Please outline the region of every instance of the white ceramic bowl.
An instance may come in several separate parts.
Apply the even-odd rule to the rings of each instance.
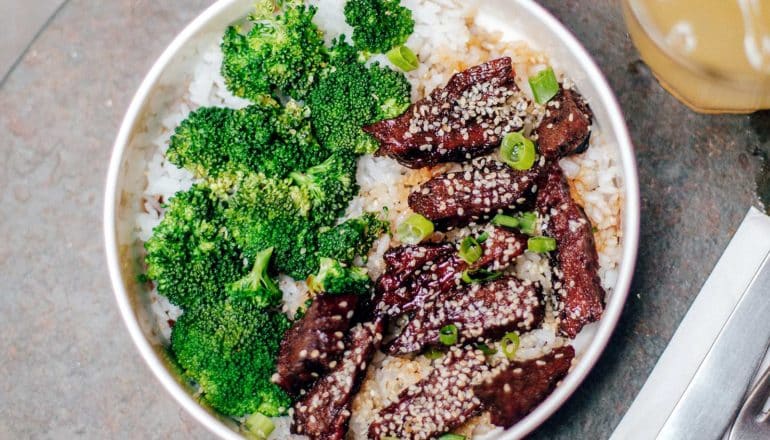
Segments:
[[[199,404],[191,395],[192,390],[181,378],[169,360],[154,328],[146,287],[136,280],[141,270],[138,245],[132,230],[141,206],[137,194],[141,194],[145,182],[142,174],[147,164],[147,152],[139,150],[132,142],[137,132],[154,117],[150,102],[160,89],[179,87],[179,97],[183,94],[185,67],[181,60],[188,58],[196,37],[214,32],[222,32],[227,25],[245,16],[252,6],[252,0],[221,0],[206,10],[181,32],[159,58],[145,78],[130,105],[117,137],[109,169],[105,200],[104,223],[107,258],[109,270],[119,308],[132,338],[147,364],[169,393],[194,417],[215,434],[224,439],[241,439],[234,423]],[[532,413],[501,435],[501,439],[518,439],[535,429],[564,403],[584,379],[599,357],[616,325],[626,299],[633,272],[638,244],[639,202],[637,174],[632,145],[619,107],[604,77],[585,49],[553,16],[531,0],[487,0],[482,3],[478,18],[485,26],[507,32],[515,29],[518,35],[536,36],[538,48],[546,51],[574,79],[583,95],[588,99],[595,114],[596,122],[608,142],[617,147],[623,175],[622,257],[614,290],[602,319],[594,328],[580,359],[559,387]]]

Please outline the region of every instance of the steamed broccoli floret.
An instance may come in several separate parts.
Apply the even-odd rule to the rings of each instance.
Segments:
[[[225,212],[226,221],[233,238],[243,249],[244,255],[252,259],[261,251],[270,247],[274,248],[272,263],[277,270],[288,274],[296,279],[303,279],[316,270],[314,235],[315,231],[311,229],[310,213],[311,200],[306,192],[296,186],[288,179],[272,179],[258,173],[249,173],[233,177],[231,181],[211,183],[222,188],[222,193],[229,184],[233,193],[228,199],[228,206]]]
[[[229,156],[223,147],[225,135],[223,128],[227,125],[229,120],[232,116],[233,110],[225,108],[208,107],[199,109],[191,113],[176,129],[171,138],[169,147],[166,153],[167,160],[180,167],[190,170],[194,175],[199,176],[215,175],[229,163]]]
[[[283,177],[295,169],[301,169],[312,163],[313,155],[319,153],[320,147],[316,144],[309,144],[306,138],[293,138],[291,131],[310,130],[309,121],[289,115],[279,108],[270,112],[253,105],[239,110],[234,110],[228,124],[224,129],[224,144],[219,148],[225,150],[233,163],[245,165],[250,170],[262,172],[269,176]]]
[[[296,98],[303,98],[312,84],[317,71],[322,68],[327,59],[322,32],[311,22],[317,8],[293,4],[288,6],[282,14],[275,16],[269,13],[269,8],[262,5],[253,17],[253,26],[247,34],[243,35],[237,27],[231,27],[226,30],[221,46],[224,56],[222,72],[229,90],[238,96],[255,100],[266,94],[270,95],[280,91]]]
[[[258,412],[268,416],[277,416],[286,413],[291,404],[290,398],[269,379],[274,372],[277,353],[283,335],[290,325],[286,316],[278,312],[266,311],[251,299],[228,299],[203,307],[187,311],[175,322],[171,337],[171,347],[178,362],[188,376],[200,385],[202,399],[216,409],[225,414],[236,416]]]
[[[252,298],[257,305],[264,307],[275,306],[281,301],[282,293],[278,286],[267,272],[273,250],[272,247],[260,252],[255,256],[252,270],[242,278],[235,282],[228,285],[227,290],[228,295],[232,298]]]
[[[274,100],[264,100],[258,105],[253,105],[237,110],[225,108],[201,108],[191,113],[179,126],[171,138],[167,156],[172,163],[188,169],[200,177],[216,177],[224,171],[237,167],[262,172],[269,176],[284,177],[292,170],[303,169],[321,161],[317,158],[329,155],[312,136],[308,108],[290,100],[283,109]]]
[[[320,226],[332,224],[346,208],[348,204],[358,191],[355,175],[356,171],[356,157],[350,154],[342,153],[335,153],[320,164],[307,169],[304,173],[294,172],[290,176],[308,198],[311,204],[311,217],[314,223]]]
[[[342,66],[359,62],[364,63],[367,58],[366,54],[361,53],[352,45],[346,41],[346,36],[343,34],[338,37],[334,38],[330,47],[327,52],[328,60],[328,68],[333,69]]]
[[[184,192],[179,192],[170,200],[163,219],[159,225],[154,228],[152,237],[145,243],[147,271],[146,277],[154,281],[159,292],[164,295],[174,304],[188,310],[196,307],[201,304],[222,299],[224,295],[224,286],[242,276],[245,271],[241,257],[241,251],[229,237],[229,233],[225,227],[221,204],[213,199],[210,189],[199,184]]]
[[[319,163],[329,156],[330,152],[320,144],[313,134],[310,117],[310,108],[290,99],[284,106],[283,110],[274,121],[274,126],[276,137],[280,142],[266,158],[284,165],[284,170],[302,170]],[[274,175],[284,177],[286,173],[274,173]]]
[[[395,46],[403,45],[414,30],[414,23],[411,10],[400,5],[400,0],[348,0],[345,6],[344,11],[346,22],[354,28],[352,38],[357,48],[373,53],[385,53]]]
[[[309,94],[308,103],[312,109],[311,114],[312,125],[316,136],[323,145],[332,150],[345,150],[357,153],[369,153],[377,149],[376,140],[361,130],[362,126],[367,124],[373,117],[373,99],[370,93],[367,68],[359,62],[338,67],[320,80],[317,85]]]
[[[324,146],[333,151],[345,150],[359,154],[372,152],[377,149],[378,145],[375,139],[361,130],[362,126],[400,115],[410,104],[411,85],[403,74],[375,64],[369,67],[357,61],[350,62],[350,53],[346,55],[345,42],[337,45],[341,62],[332,66],[319,79],[317,84],[310,93],[307,101],[311,109],[311,119],[315,135]]]
[[[324,292],[332,294],[365,294],[369,293],[372,285],[371,281],[367,274],[366,269],[354,266],[350,267],[343,266],[339,261],[329,258],[320,258],[320,267],[318,273],[308,279],[308,285],[313,292]]]
[[[376,122],[381,120],[394,118],[401,115],[411,105],[411,86],[403,73],[395,71],[386,67],[381,67],[374,65],[368,71],[370,79],[371,89],[371,93],[375,100],[375,114],[373,119],[370,123]]]
[[[304,173],[293,173],[290,179],[272,179],[257,173],[236,173],[211,182],[218,193],[225,194],[228,206],[225,212],[226,223],[234,240],[243,250],[243,255],[250,259],[255,258],[264,249],[273,248],[272,265],[276,270],[287,274],[296,279],[304,279],[318,270],[318,255],[336,258],[346,263],[352,262],[357,255],[365,255],[374,240],[386,230],[388,223],[371,214],[348,221],[329,229],[344,210],[358,189],[355,180],[355,157],[343,154],[335,154],[321,164],[309,169]]]
[[[330,229],[321,232],[318,236],[318,255],[335,259],[346,264],[351,264],[356,256],[365,256],[376,239],[388,230],[389,222],[381,219],[374,213],[366,213],[360,217],[348,220]]]

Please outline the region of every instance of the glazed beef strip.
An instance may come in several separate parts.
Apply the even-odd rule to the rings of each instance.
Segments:
[[[554,290],[557,301],[556,308],[560,318],[560,331],[567,336],[573,339],[584,325],[599,320],[603,312],[605,292],[601,285],[598,274],[599,264],[591,224],[583,210],[571,197],[568,184],[558,163],[552,163],[544,176],[536,203],[538,212],[546,221],[546,234],[556,239],[557,247],[554,257]]]
[[[410,273],[416,268],[422,265],[427,261],[433,260],[442,255],[451,253],[455,250],[454,246],[449,243],[422,243],[415,245],[404,245],[396,248],[392,248],[383,254],[383,259],[391,273]]]
[[[587,148],[592,120],[592,112],[582,97],[574,90],[560,89],[559,93],[546,105],[546,115],[535,130],[540,158],[530,170],[517,171],[503,163],[487,158],[474,160],[465,170],[446,173],[430,179],[409,195],[409,208],[434,222],[440,229],[444,229],[485,220],[498,213],[507,210],[519,210],[533,200],[537,191],[535,183],[547,167],[547,163],[572,154],[580,153]]]
[[[583,97],[574,90],[561,88],[558,94],[547,103],[545,116],[535,131],[538,149],[540,153],[550,159],[557,159],[572,154],[582,153],[588,146],[593,114]]]
[[[523,282],[514,277],[507,276],[502,278],[482,284],[465,285],[437,297],[435,301],[419,310],[397,338],[387,348],[387,353],[394,355],[401,355],[421,351],[428,346],[443,346],[440,342],[440,328],[450,324],[456,325],[458,332],[457,343],[462,344],[469,342],[486,342],[491,339],[499,339],[507,332],[516,330],[527,331],[540,326],[544,316],[544,309],[540,287],[528,282]]]
[[[485,220],[505,210],[517,209],[534,198],[534,185],[545,161],[539,160],[531,169],[524,171],[518,171],[503,163],[492,159],[482,158],[473,160],[471,164],[463,170],[443,174],[430,179],[410,194],[408,202],[411,209],[434,222],[438,228],[444,229]]]
[[[439,270],[438,263],[447,266],[447,262],[453,264],[457,263],[453,256],[456,251],[455,246],[449,243],[434,244],[434,243],[414,245],[405,245],[389,249],[384,255],[386,270],[378,279],[375,284],[375,290],[377,294],[379,311],[391,316],[402,314],[401,307],[412,299],[420,285],[416,279],[421,271],[430,270],[436,265],[434,271]],[[449,270],[444,270],[444,276],[441,281],[446,283],[445,277],[454,285],[455,268],[450,266]],[[431,288],[436,288],[440,285],[437,274],[437,280],[431,280]]]
[[[295,396],[304,388],[330,369],[332,364],[344,351],[344,338],[350,328],[352,318],[360,297],[356,295],[341,295],[319,294],[314,300],[303,317],[293,323],[292,327],[287,331],[281,343],[277,363],[277,372],[274,378],[276,383],[289,393]]]
[[[473,270],[484,268],[493,271],[500,271],[510,266],[516,258],[526,250],[528,237],[520,232],[502,227],[493,226],[485,229],[489,235],[487,239],[481,243],[482,251],[482,256],[469,267]]]
[[[529,101],[516,85],[510,57],[503,57],[468,69],[453,75],[445,87],[436,89],[428,96],[410,106],[404,114],[396,118],[381,121],[363,128],[381,143],[377,154],[391,156],[407,167],[418,168],[442,162],[462,161],[487,153],[500,143],[502,135],[508,132],[520,130],[523,126]]]
[[[350,331],[350,340],[346,350],[338,362],[332,364],[332,370],[315,384],[302,399],[295,403],[291,429],[293,433],[307,436],[312,440],[341,440],[345,438],[351,414],[352,401],[356,394],[366,373],[366,367],[377,349],[382,339],[382,321],[372,323],[358,324]]]
[[[459,285],[462,272],[469,268],[473,270],[483,268],[499,270],[509,266],[526,248],[526,236],[503,228],[492,228],[488,238],[481,244],[483,253],[481,258],[470,266],[460,258],[454,245],[450,244],[411,245],[396,247],[385,253],[386,271],[376,283],[377,311],[391,317],[418,310],[431,301],[439,294],[450,290]]]
[[[433,438],[450,431],[454,428],[461,425],[480,411],[482,402],[472,393],[473,385],[488,369],[484,355],[481,351],[470,348],[453,347],[442,359],[434,363],[434,368],[426,378],[402,391],[397,401],[382,409],[376,416],[369,428],[369,438],[378,440],[384,437],[392,437],[404,440],[419,440]]]
[[[550,353],[539,358],[520,362],[511,362],[495,368],[482,383],[474,387],[474,393],[491,415],[491,421],[494,425],[509,428],[528,414],[538,405],[548,397],[569,371],[575,352],[571,345],[555,349]]]

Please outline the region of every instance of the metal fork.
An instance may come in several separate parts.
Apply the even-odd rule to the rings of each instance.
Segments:
[[[741,409],[730,431],[729,440],[766,440],[770,438],[770,412],[763,412],[762,410],[770,394],[770,368],[768,368],[755,386],[751,391],[745,403]]]

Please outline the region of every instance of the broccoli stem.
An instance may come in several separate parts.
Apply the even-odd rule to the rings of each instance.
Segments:
[[[278,286],[267,272],[272,254],[274,249],[271,247],[255,254],[253,269],[242,278],[228,286],[228,295],[233,298],[253,298],[258,305],[265,307],[276,305],[280,300],[281,296],[281,292]]]

